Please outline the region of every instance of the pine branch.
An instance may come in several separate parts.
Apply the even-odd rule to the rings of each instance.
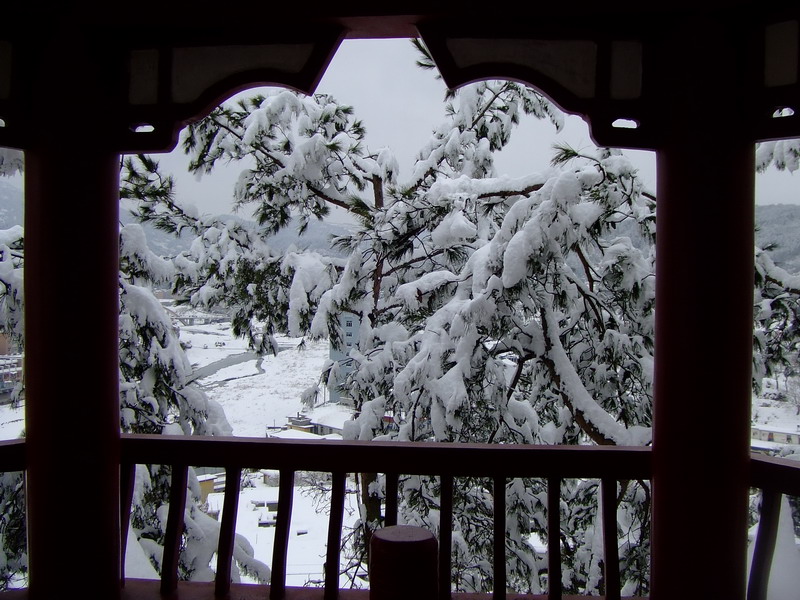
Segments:
[[[492,97],[487,103],[485,107],[475,117],[470,125],[470,129],[474,129],[478,123],[484,116],[493,106],[494,101],[498,99],[500,95],[509,89],[512,84],[509,82],[504,82],[500,89],[494,93]]]
[[[550,162],[551,166],[556,167],[563,165],[572,160],[581,157],[582,155],[566,143],[556,143],[552,145],[555,153]]]
[[[537,183],[518,190],[507,190],[483,193],[478,195],[476,199],[501,198],[507,198],[515,196],[526,196],[541,189],[545,185],[541,183]]]
[[[415,49],[416,49],[420,56],[415,63],[419,67],[425,70],[436,70],[436,65],[430,52],[423,42],[420,38],[412,38],[411,42]]]
[[[335,198],[327,193],[306,181],[304,183],[309,190],[315,195],[332,205],[342,208],[350,212],[359,213],[352,210],[353,208],[350,204],[342,200]],[[280,158],[270,151],[260,142],[255,142],[249,146],[260,152],[268,159],[281,169],[285,169],[286,165]],[[212,121],[221,128],[227,131],[243,145],[244,136],[218,120],[212,117]]]
[[[572,399],[564,388],[561,376],[550,353],[556,346],[560,346],[560,342],[554,332],[550,331],[552,327],[552,318],[547,313],[546,309],[542,308],[540,312],[541,325],[543,330],[546,348],[546,352],[541,358],[542,362],[546,365],[557,390],[566,406],[569,408],[582,431],[593,441],[599,445],[616,445],[615,441],[602,433],[591,421],[587,419],[583,411],[578,409]]]

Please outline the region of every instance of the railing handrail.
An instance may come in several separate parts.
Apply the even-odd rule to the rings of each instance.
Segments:
[[[511,445],[420,442],[301,440],[144,435],[129,434],[122,437],[122,462],[129,470],[136,464],[172,464],[174,481],[184,481],[188,465],[222,467],[228,472],[238,472],[245,467],[280,471],[279,512],[273,557],[270,599],[277,600],[285,597],[286,551],[294,474],[299,471],[329,472],[333,477],[327,564],[338,566],[346,473],[386,473],[387,490],[397,490],[398,474],[440,476],[443,483],[440,501],[442,514],[452,515],[453,502],[452,483],[454,477],[482,477],[491,479],[495,505],[494,526],[495,578],[494,599],[501,600],[506,597],[505,574],[505,490],[508,479],[520,477],[543,479],[556,490],[564,479],[587,478],[600,480],[604,495],[603,518],[606,528],[616,521],[617,480],[649,479],[651,475],[651,455],[649,447]],[[605,549],[606,599],[616,600],[620,594],[616,536],[609,536]],[[176,555],[162,574],[162,593],[172,593],[177,587]],[[325,600],[338,599],[338,569],[328,568],[325,575]],[[441,571],[450,571],[451,540],[444,535],[439,541],[439,566]],[[182,516],[185,496],[170,499],[170,523]],[[227,568],[231,559],[229,542],[221,539],[218,558]],[[449,574],[440,579],[439,599],[451,598]],[[396,502],[387,501],[386,521],[397,522]],[[225,595],[230,588],[227,575],[215,583],[218,593]],[[562,597],[560,586],[551,586],[547,598],[557,600]],[[561,570],[558,552],[549,568]],[[238,499],[238,488],[226,489],[226,497],[232,493]],[[232,524],[222,524],[232,536]]]
[[[800,462],[790,459],[759,455],[751,455],[750,472],[750,484],[762,490],[758,530],[755,541],[747,592],[747,600],[766,600],[768,592],[772,559],[776,547],[783,494],[800,496]]]
[[[771,490],[793,496],[800,496],[800,461],[796,460],[753,453],[751,459],[750,483],[754,487]]]
[[[651,453],[649,447],[516,445],[464,443],[268,439],[256,438],[169,436],[125,433],[122,437],[122,460],[129,464],[187,464],[195,466],[229,466],[280,470],[334,472],[382,472],[391,471],[419,475],[432,475],[517,477],[604,478],[649,479],[651,472]],[[403,450],[404,464],[398,465],[392,462],[399,448]]]
[[[184,493],[187,466],[216,466],[234,474],[245,468],[280,470],[282,492],[288,495],[295,471],[332,472],[343,494],[345,473],[387,473],[387,492],[397,490],[397,474],[442,476],[443,487],[442,512],[449,515],[452,508],[452,481],[454,477],[487,477],[494,480],[496,501],[504,500],[497,485],[512,477],[545,478],[554,502],[561,480],[573,478],[599,479],[606,504],[612,505],[617,480],[651,480],[651,447],[511,445],[422,442],[310,440],[121,434],[121,463],[128,470],[123,469],[122,520],[129,516],[134,464],[165,464],[174,466],[174,493]],[[761,520],[748,593],[749,600],[764,599],[775,540],[781,494],[800,496],[800,461],[751,453],[749,484],[764,491]],[[26,444],[24,439],[0,441],[0,472],[24,471],[26,467]],[[220,555],[230,562],[236,511],[230,511],[220,543]],[[168,574],[162,577],[162,592],[170,592],[177,584],[177,554]],[[170,514],[173,521],[183,514],[183,498],[171,499]],[[448,567],[450,539],[445,534],[439,564]],[[325,598],[336,598],[338,590],[330,587],[335,580],[333,571],[327,576]],[[387,500],[387,525],[396,522],[396,501]],[[283,597],[284,581],[272,581],[271,598]],[[217,591],[224,595],[230,583],[229,575],[223,567],[224,578],[217,582]],[[619,597],[618,583],[609,579],[608,597]],[[605,527],[612,528],[615,517],[613,509],[603,516]],[[238,487],[232,484],[226,487],[233,503],[238,497]],[[178,539],[181,527],[176,520],[168,537]],[[561,598],[561,590],[556,586],[549,590],[548,598]],[[612,541],[605,550],[613,563],[616,549]],[[448,586],[441,589],[441,598],[450,598]],[[553,514],[552,528],[558,526],[557,512]],[[502,598],[505,590],[497,590],[494,595]],[[618,572],[610,571],[606,577],[618,577]],[[397,460],[399,451],[403,454],[402,465]],[[559,563],[558,552],[552,559]]]
[[[21,438],[16,440],[0,441],[0,472],[10,472],[25,471],[27,462],[25,438]]]

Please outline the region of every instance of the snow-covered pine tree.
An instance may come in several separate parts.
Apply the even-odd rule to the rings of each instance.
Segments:
[[[236,313],[260,324],[261,341],[277,330],[339,339],[339,313],[348,312],[360,320],[360,338],[350,355],[356,366],[346,385],[360,415],[348,432],[359,439],[478,441],[537,443],[646,443],[649,439],[649,364],[652,339],[652,261],[626,238],[608,237],[614,228],[632,222],[646,240],[652,236],[653,202],[644,196],[629,162],[612,152],[583,157],[562,148],[551,170],[516,179],[494,177],[492,153],[504,147],[521,114],[533,114],[560,126],[561,114],[536,92],[513,82],[480,82],[449,97],[448,117],[423,150],[408,181],[399,182],[396,162],[388,149],[372,153],[363,147],[363,126],[329,96],[303,97],[283,90],[219,108],[186,131],[183,143],[194,172],[209,173],[219,161],[248,160],[233,194],[240,205],[253,205],[262,229],[261,237],[231,233],[232,221],[192,219],[200,237],[191,250],[176,260],[189,301],[208,306],[225,300]],[[460,589],[491,589],[491,564],[476,516],[492,517],[484,481],[463,481],[458,487],[456,585]],[[302,226],[310,217],[321,217],[334,207],[349,211],[361,224],[351,236],[335,242],[351,252],[345,261],[304,254],[273,255],[265,238],[298,215]],[[543,567],[526,541],[529,521],[542,523],[541,482],[510,482],[508,504],[518,510],[511,533],[512,581],[520,590],[540,590]],[[586,573],[597,569],[591,548],[594,518],[566,516],[566,522],[581,523],[572,534],[575,578],[566,589],[583,590],[598,587]],[[404,483],[404,518],[437,528],[435,482],[414,477]],[[186,226],[185,215],[169,216],[172,211],[157,194],[141,193],[142,217],[170,230]],[[593,504],[593,486],[566,484],[564,510]],[[130,162],[130,171],[144,176],[148,165]],[[393,414],[398,430],[385,428],[382,416]],[[282,277],[254,275],[278,265]],[[365,493],[377,501],[376,486],[365,486]],[[365,521],[378,520],[379,513],[367,511]],[[257,306],[265,307],[264,318],[256,319]]]
[[[178,335],[164,309],[153,293],[152,286],[170,281],[176,272],[172,262],[156,256],[147,246],[143,230],[138,224],[120,227],[120,317],[119,322],[121,431],[126,432],[183,435],[230,435],[231,429],[219,404],[189,382],[191,367],[178,339]],[[164,466],[142,465],[137,468],[137,484],[133,502],[132,532],[155,567],[159,568],[166,519],[163,513],[169,500],[170,473]],[[24,579],[26,568],[26,543],[24,529],[24,500],[21,474],[4,474],[0,484],[0,504],[3,508],[0,524],[0,589]],[[24,333],[22,329],[24,256],[23,228],[0,231],[0,329],[24,348]],[[219,533],[219,523],[199,510],[199,485],[192,470],[190,477],[190,497],[185,514],[186,526],[180,566],[182,578],[207,581],[213,577],[210,566],[216,547],[214,541]],[[238,535],[233,556],[241,571],[260,581],[267,581],[269,568],[253,558],[253,550],[247,540]],[[10,175],[23,169],[21,153],[3,152],[0,156],[1,174]],[[168,203],[171,182],[164,180],[157,186]],[[25,390],[18,389],[14,393],[20,401]]]
[[[18,173],[22,172],[24,159],[21,151],[8,148],[0,148],[0,176],[12,176]]]
[[[0,477],[0,591],[25,579],[27,571],[27,552],[25,522],[24,483],[24,473],[3,473]],[[23,272],[23,228],[14,227],[8,230],[0,230],[0,331],[15,341],[19,340],[22,328]],[[21,169],[21,153],[0,149],[0,175],[12,175]],[[19,383],[12,392],[12,402],[17,404],[22,401],[23,389]]]
[[[120,228],[120,380],[121,425],[124,432],[182,435],[231,435],[232,431],[221,406],[189,381],[192,369],[178,338],[177,332],[163,307],[153,293],[153,286],[163,286],[172,281],[176,273],[172,261],[156,256],[147,246],[141,225],[130,224]],[[133,533],[155,566],[159,567],[166,521],[165,508],[169,500],[170,472],[163,465],[144,465],[137,468],[137,485],[134,497],[132,520]],[[215,539],[219,536],[219,523],[201,511],[199,506],[200,492],[194,472],[190,469],[190,496],[185,515],[185,529],[180,561],[180,574],[184,579],[206,581],[214,579],[210,564],[216,551]],[[237,536],[234,558],[241,572],[265,582],[269,576],[269,568],[253,558],[252,546],[243,538]],[[172,180],[164,179],[155,186],[164,201],[178,211],[178,205],[172,199]],[[127,183],[123,180],[121,197],[126,198]],[[155,172],[156,166],[145,158],[144,163]],[[130,170],[124,173],[130,178]]]
[[[194,173],[211,173],[219,162],[244,165],[233,195],[238,205],[253,208],[260,227],[233,218],[194,218],[138,184],[161,177],[141,158],[128,163],[132,192],[141,201],[141,217],[169,230],[191,227],[199,236],[192,249],[173,261],[180,275],[176,289],[198,306],[228,305],[237,317],[238,331],[263,351],[275,332],[326,337],[341,345],[340,314],[347,313],[360,321],[359,338],[348,354],[354,365],[345,385],[359,415],[345,432],[348,438],[542,444],[648,444],[650,440],[653,341],[655,198],[644,190],[630,162],[619,152],[601,149],[583,153],[557,146],[552,165],[522,178],[497,177],[492,154],[505,146],[521,114],[531,114],[560,126],[561,114],[539,93],[513,82],[486,80],[448,94],[447,118],[420,152],[410,177],[402,181],[390,149],[367,150],[362,123],[329,95],[301,96],[289,91],[274,91],[219,108],[186,130],[182,143]],[[597,514],[597,482],[565,481],[560,494],[565,593],[603,593]],[[457,480],[454,525],[454,588],[487,591],[493,587],[490,545],[485,538],[492,513],[490,482],[474,478]],[[516,480],[506,484],[508,584],[521,591],[540,591],[546,577],[545,563],[528,542],[531,533],[545,539],[545,489],[542,481]],[[649,483],[624,481],[617,493],[624,593],[642,595],[648,593]],[[341,260],[307,252],[274,253],[267,237],[298,217],[301,227],[333,210],[347,210],[359,224],[351,235],[334,240],[348,256]],[[408,476],[402,480],[402,519],[438,530],[438,480]],[[778,349],[794,341],[797,330],[780,326],[780,310],[759,312],[759,335]],[[367,474],[363,481],[362,542],[380,519],[381,485]],[[783,302],[782,290],[796,298],[796,291],[762,260],[758,294]],[[777,349],[756,356],[765,366],[779,360]],[[422,66],[433,66],[420,44]],[[786,337],[763,334],[772,328],[788,333]]]
[[[756,336],[754,342],[754,388],[759,389],[763,377],[783,373],[786,368],[794,368],[800,356],[800,278],[775,265],[766,248],[762,249],[756,248],[756,285],[755,308]],[[791,139],[759,143],[756,152],[756,164],[758,172],[763,172],[772,167],[793,172],[800,168],[800,139]]]

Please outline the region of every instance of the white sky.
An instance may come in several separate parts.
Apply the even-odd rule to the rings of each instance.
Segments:
[[[426,143],[432,130],[444,117],[444,85],[432,71],[425,71],[415,66],[416,52],[408,40],[346,40],[341,46],[316,91],[332,94],[339,101],[353,106],[356,114],[366,126],[368,146],[373,149],[385,146],[391,147],[400,161],[401,175],[408,175],[416,151]],[[551,124],[532,118],[525,119],[512,137],[511,145],[497,157],[496,164],[500,173],[518,176],[546,168],[549,163],[551,144],[558,139],[579,149],[591,146],[588,127],[579,116],[567,116],[565,130],[557,138]],[[234,168],[222,171],[198,181],[186,173],[180,149],[161,158],[163,165],[174,170],[178,184],[179,198],[196,203],[202,212],[217,213],[230,211],[230,194],[239,169]],[[800,174],[773,171],[757,177],[756,204],[800,204]],[[655,156],[653,152],[625,151],[633,159],[648,186],[655,190]]]

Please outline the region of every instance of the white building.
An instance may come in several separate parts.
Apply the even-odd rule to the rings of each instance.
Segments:
[[[352,369],[352,361],[349,357],[350,350],[355,344],[358,338],[360,322],[358,317],[352,313],[342,313],[339,317],[339,326],[342,334],[341,342],[338,346],[331,342],[329,356],[333,364],[334,375],[328,381],[329,402],[338,403],[348,396],[343,393],[340,386],[345,380],[347,375]]]

